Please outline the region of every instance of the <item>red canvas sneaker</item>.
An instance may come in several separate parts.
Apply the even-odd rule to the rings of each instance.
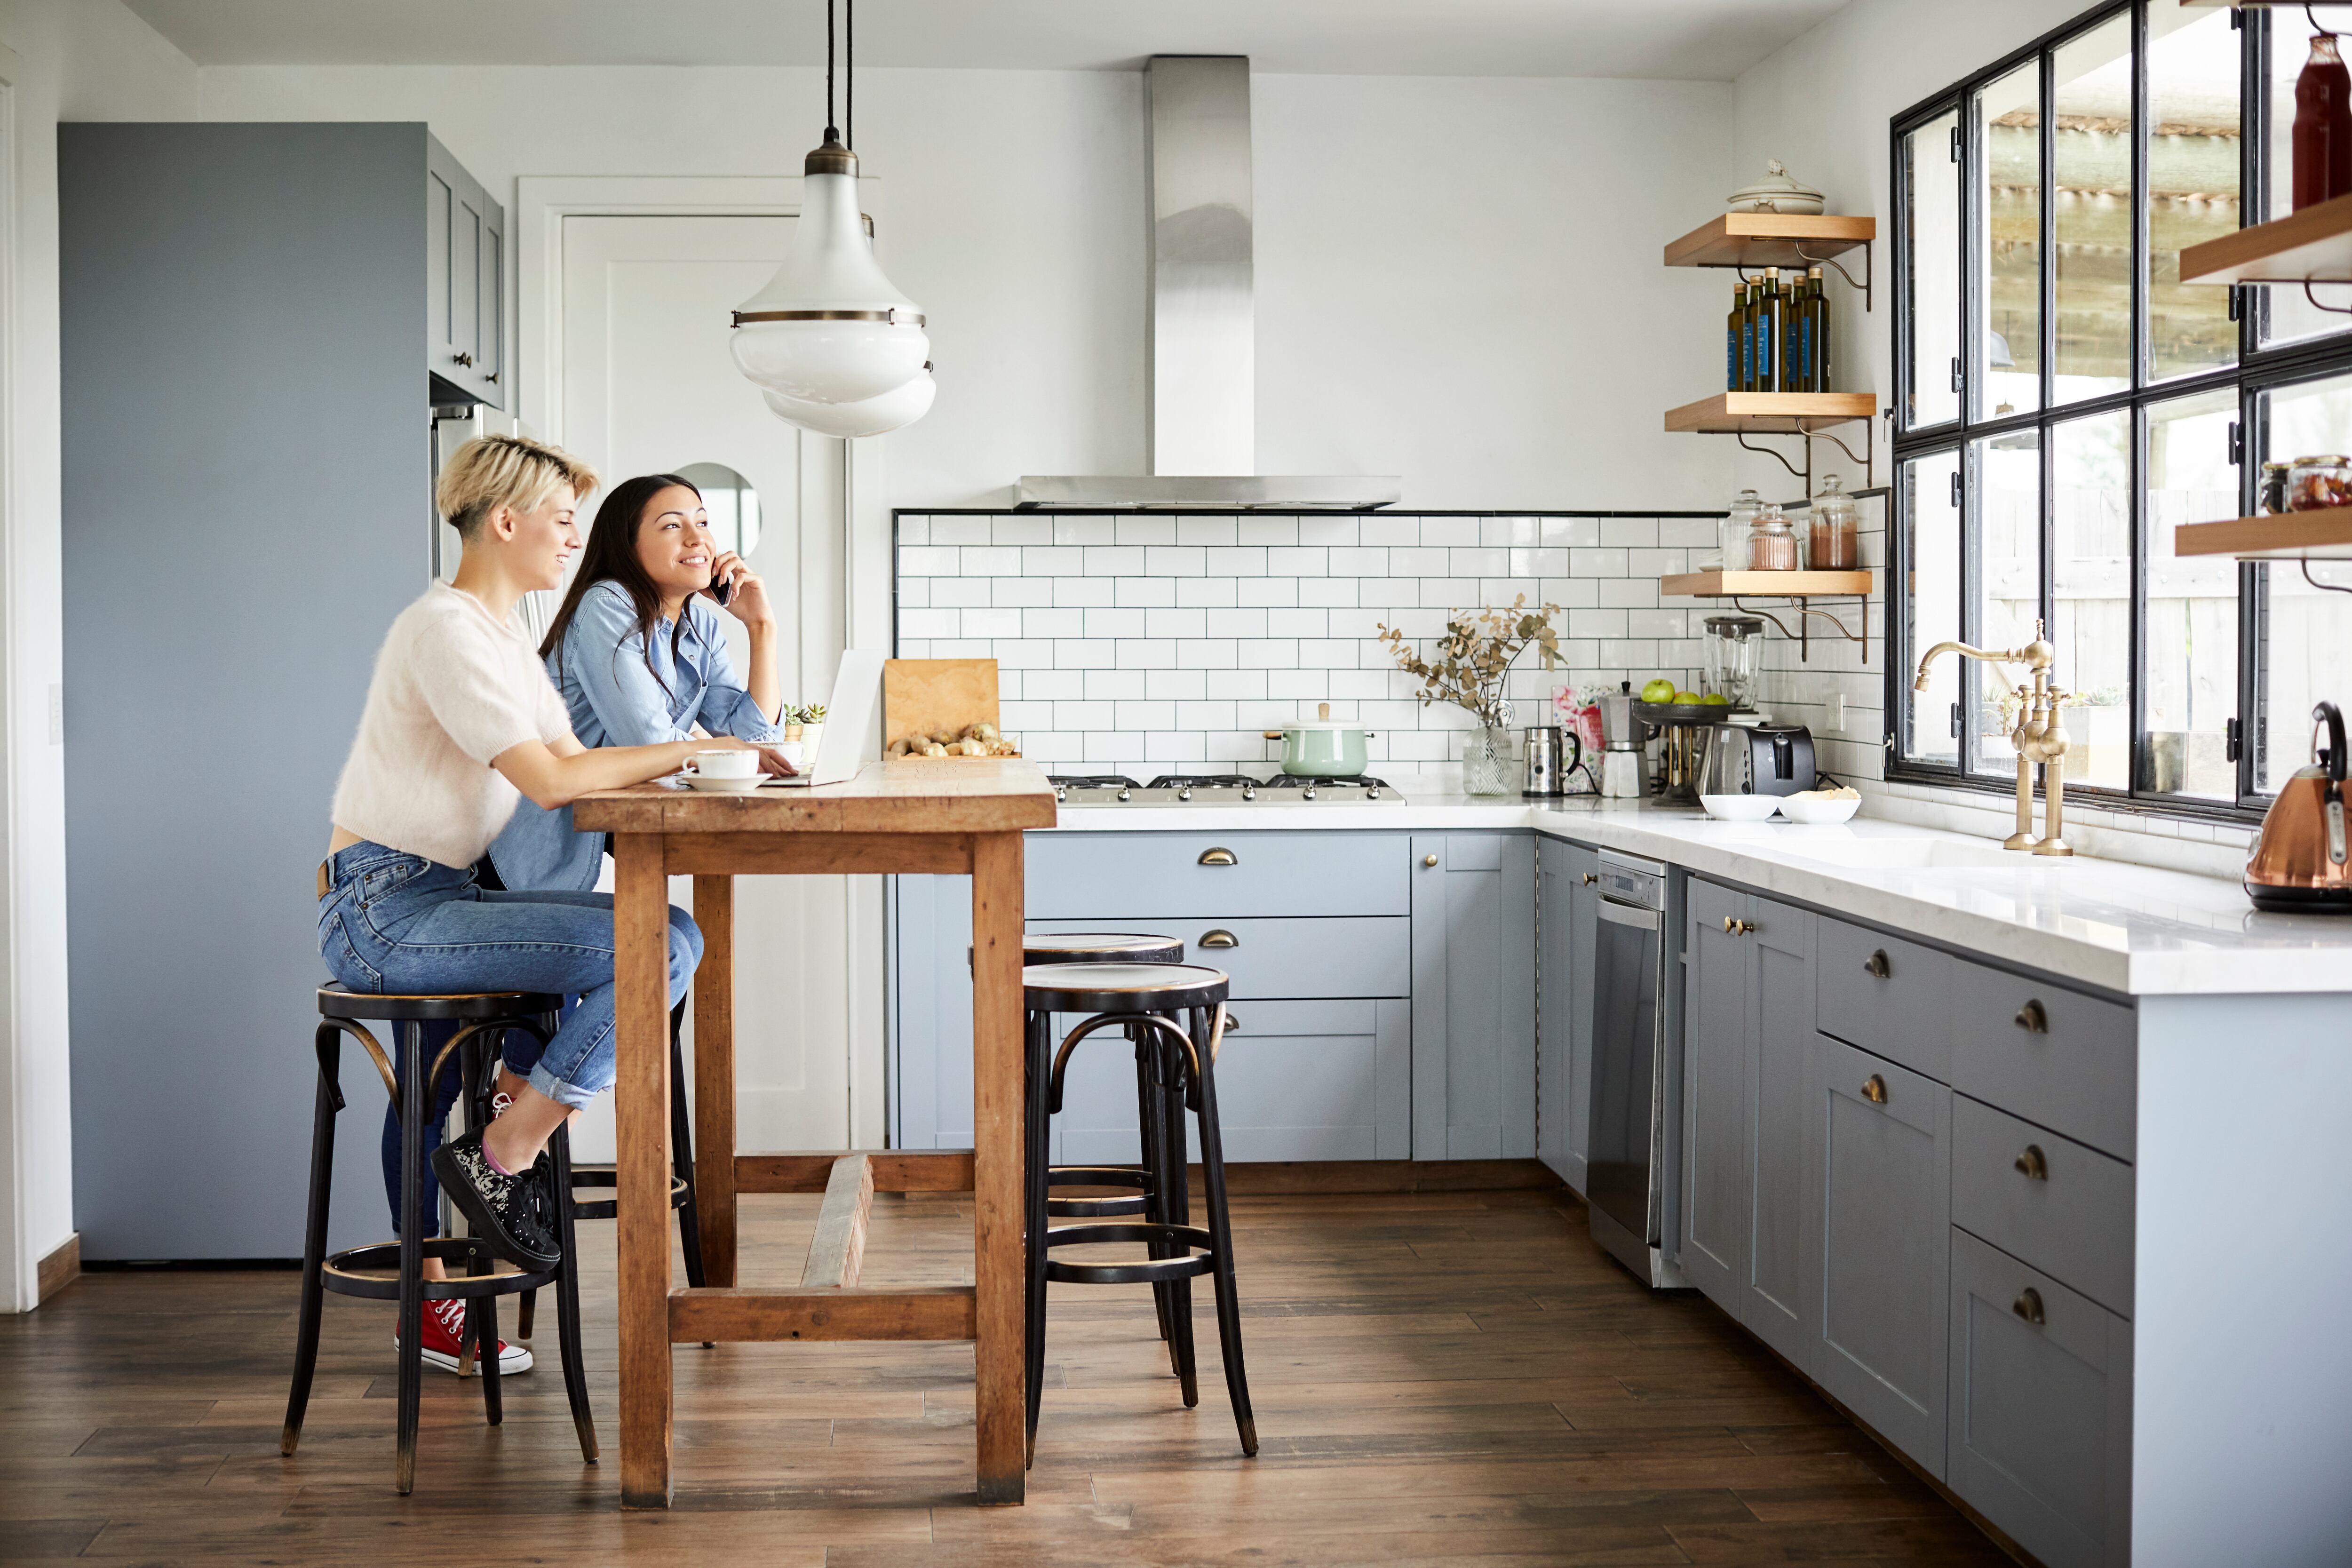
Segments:
[[[465,1303],[456,1299],[423,1302],[422,1361],[454,1373],[459,1370],[465,1320]],[[499,1370],[502,1377],[530,1371],[534,1363],[530,1349],[500,1341]]]

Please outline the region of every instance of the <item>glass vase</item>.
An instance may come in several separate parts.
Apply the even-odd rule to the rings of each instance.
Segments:
[[[1512,775],[1512,753],[1509,731],[1500,725],[1485,725],[1465,733],[1462,755],[1465,793],[1474,795],[1503,795],[1518,794],[1518,784]]]

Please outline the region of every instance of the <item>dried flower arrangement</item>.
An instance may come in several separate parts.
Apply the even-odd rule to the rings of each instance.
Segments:
[[[1504,695],[1505,677],[1517,658],[1530,647],[1538,648],[1544,668],[1556,668],[1559,661],[1556,632],[1550,622],[1560,608],[1549,603],[1530,611],[1521,595],[1507,611],[1487,607],[1473,614],[1450,610],[1444,634],[1432,644],[1432,658],[1424,659],[1399,629],[1381,624],[1379,637],[1403,670],[1422,680],[1421,700],[1425,706],[1443,701],[1468,710],[1486,726],[1507,724],[1509,709]]]

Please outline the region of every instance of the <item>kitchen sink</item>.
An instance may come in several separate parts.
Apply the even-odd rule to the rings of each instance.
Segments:
[[[1982,844],[1938,838],[1882,837],[1823,838],[1813,843],[1794,837],[1782,843],[1787,854],[1854,869],[1989,868],[2033,864],[2033,858],[2022,852],[2006,850],[1992,843]]]

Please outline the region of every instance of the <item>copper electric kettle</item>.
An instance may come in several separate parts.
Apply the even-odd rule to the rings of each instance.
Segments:
[[[2315,764],[2298,770],[2282,786],[2267,814],[2242,879],[2245,889],[2257,909],[2281,911],[2352,913],[2352,863],[2347,863],[2347,761],[2346,730],[2342,713],[2333,702],[2321,701],[2313,711],[2314,722],[2326,725],[2327,746],[2315,752]]]

